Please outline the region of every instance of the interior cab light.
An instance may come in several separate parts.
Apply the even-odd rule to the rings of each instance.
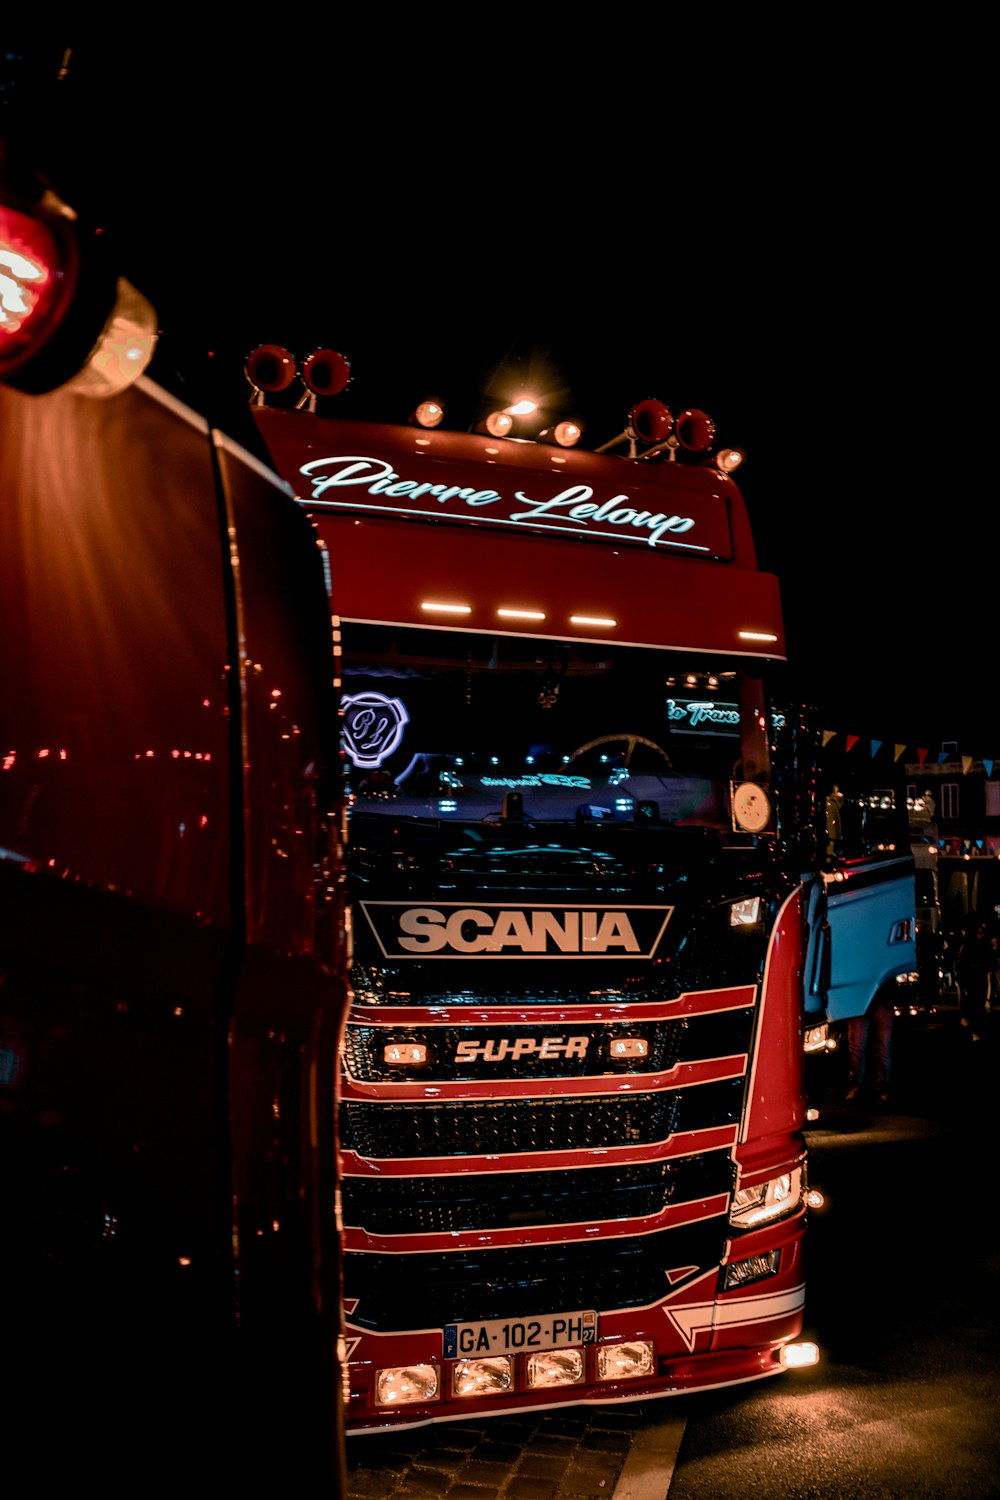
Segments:
[[[648,1039],[636,1037],[614,1037],[610,1043],[609,1051],[612,1058],[622,1058],[647,1057],[649,1050]]]
[[[437,1400],[440,1388],[440,1374],[438,1365],[419,1364],[410,1366],[379,1369],[375,1373],[375,1400],[379,1406],[397,1406]]]
[[[428,1049],[425,1043],[410,1043],[394,1042],[385,1045],[383,1052],[384,1061],[388,1064],[396,1066],[423,1066],[428,1060]]]

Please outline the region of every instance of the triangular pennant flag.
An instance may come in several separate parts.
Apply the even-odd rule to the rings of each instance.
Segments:
[[[994,763],[993,759],[986,759],[982,762],[985,768],[988,780],[992,775],[992,771]]]
[[[948,759],[948,752],[942,750],[937,757],[937,764],[944,764]]]
[[[918,757],[919,763],[922,767],[928,754],[927,748],[918,748]]]
[[[835,737],[837,731],[823,730],[822,744],[824,748],[828,745],[831,740]]]
[[[877,755],[878,751],[881,748],[882,740],[871,740],[871,755],[873,759]]]
[[[962,760],[963,774],[967,774],[971,768],[973,763],[973,758],[967,755],[963,755]]]
[[[848,753],[858,741],[859,736],[855,735],[847,735],[846,740],[846,746]]]
[[[901,756],[904,752],[906,748],[905,744],[896,743],[895,746],[894,762],[898,762]]]

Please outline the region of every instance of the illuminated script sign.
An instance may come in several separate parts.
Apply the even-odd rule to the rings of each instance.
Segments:
[[[455,481],[450,467],[436,464],[425,477],[399,474],[386,459],[358,455],[330,455],[301,464],[299,471],[311,486],[310,509],[375,510],[383,514],[495,524],[516,531],[555,531],[620,543],[633,541],[652,548],[678,550],[716,556],[729,556],[730,545],[725,508],[711,497],[688,496],[697,513],[684,515],[643,505],[641,496],[623,492],[601,495],[590,484],[574,483],[551,494],[516,489],[511,493]]]
[[[666,703],[671,732],[678,733],[738,734],[740,721],[739,710],[735,703],[708,699],[680,698],[667,698]],[[785,721],[783,713],[771,711],[771,724],[776,728],[782,727]]]

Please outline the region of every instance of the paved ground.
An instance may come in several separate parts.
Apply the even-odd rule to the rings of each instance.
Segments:
[[[572,1408],[535,1417],[520,1414],[497,1418],[485,1425],[451,1423],[403,1434],[350,1438],[347,1446],[348,1500],[407,1500],[429,1496],[438,1500],[564,1500],[613,1496],[637,1434],[648,1421],[648,1408],[635,1404],[584,1409]]]

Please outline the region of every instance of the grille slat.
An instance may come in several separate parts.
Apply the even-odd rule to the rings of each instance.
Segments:
[[[497,1174],[490,1177],[488,1194],[471,1178],[413,1178],[392,1180],[346,1179],[343,1188],[343,1211],[346,1224],[363,1224],[369,1232],[402,1234],[467,1231],[520,1225],[595,1222],[655,1215],[674,1200],[683,1202],[730,1190],[731,1174],[727,1154],[716,1152],[707,1157],[566,1172],[539,1171],[528,1174]]]
[[[386,1159],[523,1153],[656,1143],[681,1130],[703,1129],[738,1120],[743,1085],[740,1079],[683,1090],[670,1090],[644,1096],[439,1103],[375,1103],[344,1101],[341,1107],[341,1138],[343,1146],[373,1160]]]

